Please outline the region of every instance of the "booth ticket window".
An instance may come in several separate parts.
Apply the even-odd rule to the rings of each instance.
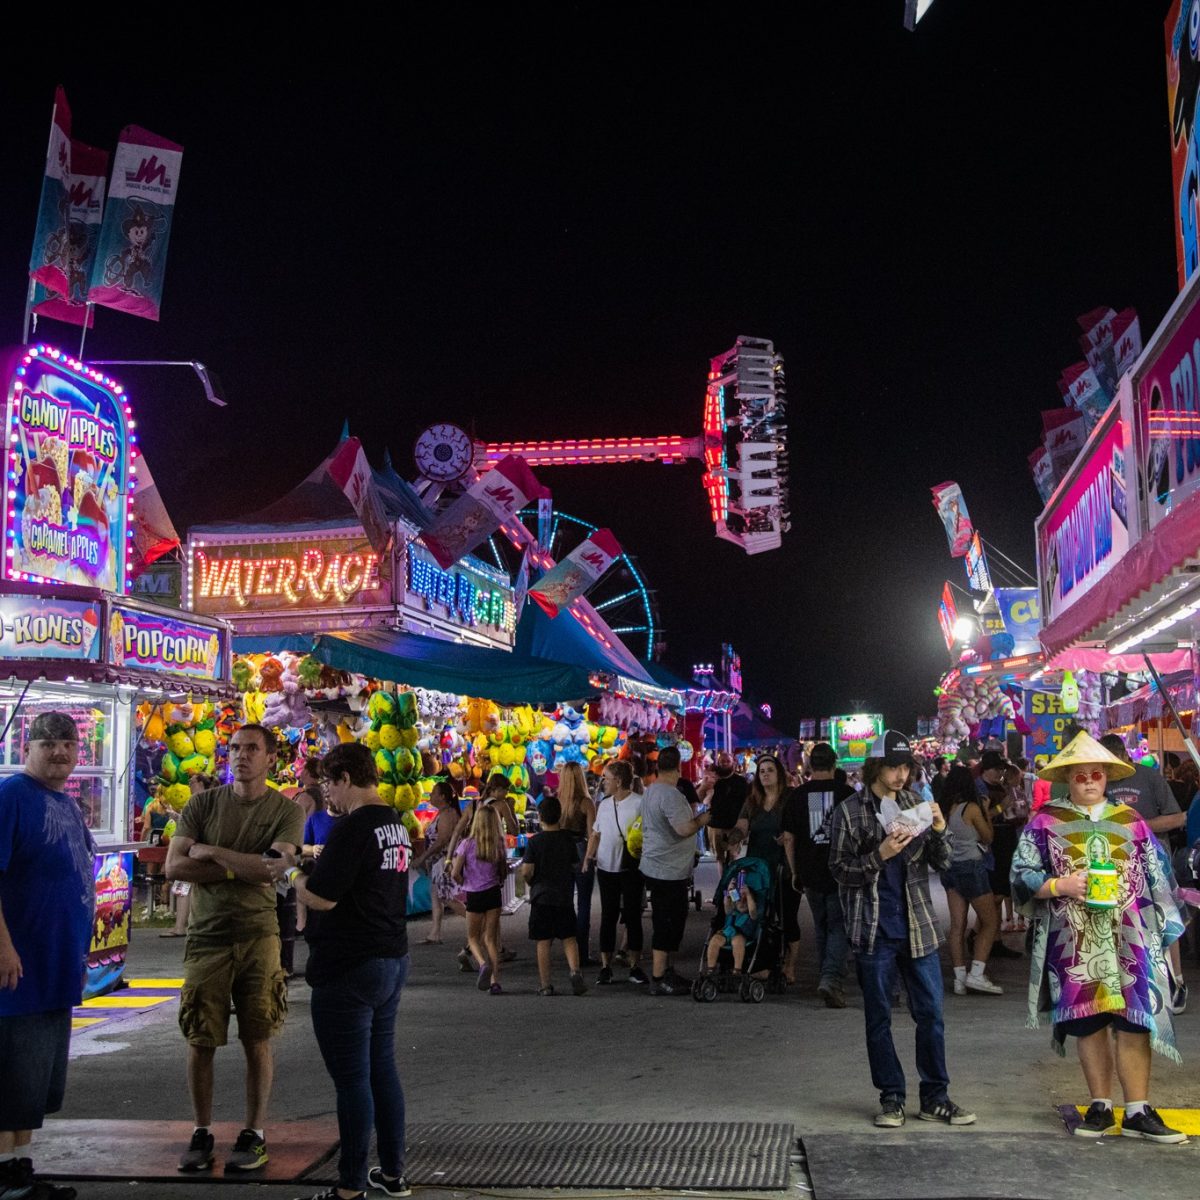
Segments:
[[[35,687],[27,696],[9,723],[21,692],[6,686],[0,689],[0,728],[8,727],[0,747],[0,778],[19,772],[24,761],[24,749],[30,724],[41,711],[64,711],[74,718],[80,732],[79,764],[64,789],[76,799],[84,813],[89,829],[101,836],[115,832],[115,817],[113,809],[114,786],[113,703],[109,697],[98,697],[82,703],[75,697],[33,698]]]

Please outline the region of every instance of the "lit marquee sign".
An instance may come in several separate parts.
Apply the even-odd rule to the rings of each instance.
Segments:
[[[55,349],[40,344],[17,351],[5,365],[7,461],[4,477],[4,578],[28,582],[80,585],[117,593],[125,591],[132,533],[127,512],[134,485],[136,438],[130,407],[121,387],[99,371]]]
[[[198,540],[189,545],[190,570],[187,582],[192,611],[213,615],[235,616],[251,612],[374,607],[391,607],[391,586],[380,578],[380,559],[363,535],[353,536],[230,544]]]
[[[488,574],[461,561],[445,571],[419,546],[412,544],[408,547],[405,607],[422,609],[461,625],[499,634],[501,639],[511,644],[515,631],[515,605],[511,587]]]

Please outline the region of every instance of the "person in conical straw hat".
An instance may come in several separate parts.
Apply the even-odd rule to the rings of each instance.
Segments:
[[[1037,773],[1041,779],[1067,785],[1068,797],[1048,801],[1025,825],[1012,863],[1011,882],[1017,907],[1034,922],[1028,1027],[1036,1029],[1043,1011],[1053,1024],[1052,1046],[1063,1056],[1066,1037],[1074,1037],[1091,1102],[1082,1121],[1070,1122],[1073,1135],[1094,1138],[1117,1131],[1112,1101],[1114,1072],[1120,1082],[1126,1107],[1120,1134],[1161,1143],[1184,1142],[1186,1135],[1168,1127],[1149,1104],[1152,1048],[1178,1064],[1172,1020],[1163,998],[1168,994],[1165,948],[1182,936],[1184,926],[1158,843],[1142,818],[1130,807],[1106,799],[1107,782],[1129,777],[1134,769],[1082,731]]]

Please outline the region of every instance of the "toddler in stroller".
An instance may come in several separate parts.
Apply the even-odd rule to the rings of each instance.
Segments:
[[[717,911],[702,956],[701,972],[693,986],[693,998],[703,1002],[711,1002],[719,992],[737,989],[744,1001],[761,1002],[765,994],[764,982],[750,977],[760,956],[759,951],[766,939],[764,935],[772,884],[771,869],[761,858],[745,856],[743,831],[737,828],[729,831],[728,846],[730,860],[721,877],[713,899]],[[722,953],[727,947],[732,961],[732,971],[722,969]],[[750,964],[746,961],[748,948],[751,956]]]

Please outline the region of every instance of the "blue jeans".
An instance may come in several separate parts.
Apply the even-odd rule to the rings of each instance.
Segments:
[[[592,899],[596,876],[596,869],[594,864],[587,872],[575,872],[574,879],[576,902],[576,932],[581,963],[585,962],[589,956],[589,949]]]
[[[410,965],[409,956],[398,958],[371,958],[354,965],[334,981],[313,987],[311,1005],[313,1028],[322,1057],[336,1088],[340,1143],[339,1188],[366,1191],[370,1132],[375,1128],[381,1168],[388,1177],[404,1174],[405,1104],[394,1053],[397,1008]]]
[[[839,896],[837,892],[827,893],[809,887],[806,894],[813,916],[817,954],[820,969],[819,986],[841,988],[849,948]]]
[[[877,935],[873,953],[858,951],[856,955],[857,973],[863,995],[868,1056],[873,1084],[879,1090],[881,1102],[894,1099],[904,1103],[906,1096],[905,1076],[895,1051],[891,1027],[891,997],[897,970],[903,978],[916,1031],[916,1060],[920,1083],[920,1099],[922,1108],[946,1100],[949,1083],[945,1058],[943,1011],[942,1005],[943,987],[939,956],[936,951],[918,958],[912,957],[906,942]]]

